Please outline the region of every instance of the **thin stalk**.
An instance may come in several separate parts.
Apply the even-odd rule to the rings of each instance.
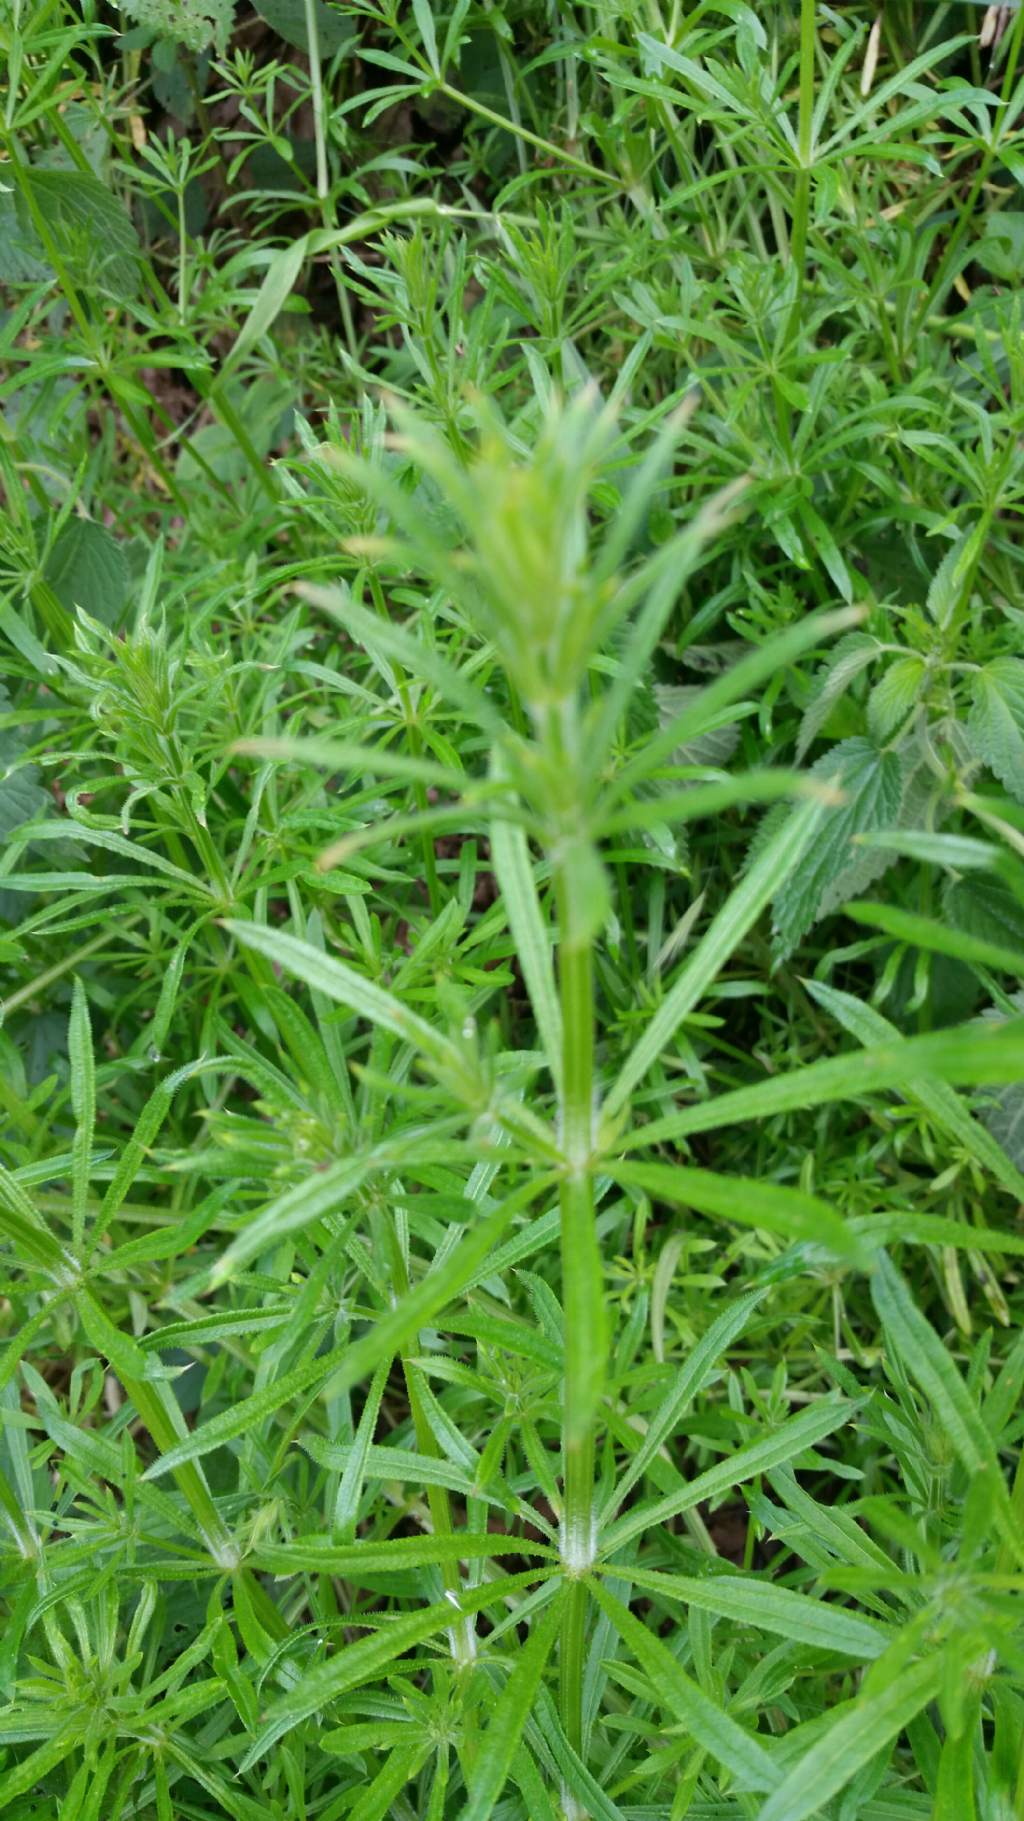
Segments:
[[[560,1658],[560,1690],[563,1727],[575,1751],[582,1748],[582,1702],[588,1596],[585,1578],[595,1557],[594,1473],[595,1422],[604,1354],[604,1311],[599,1250],[596,1233],[592,1175],[594,1072],[593,940],[574,933],[570,882],[563,873],[558,878],[560,930],[559,980],[563,1028],[561,1100],[561,1137],[565,1168],[560,1190],[565,1356],[562,1446],[563,1464],[562,1560],[570,1585],[563,1621]]]
[[[276,504],[280,498],[276,480],[253,443],[245,426],[231,402],[220,380],[210,382],[204,374],[192,377],[195,389],[229,431],[246,457],[261,489]]]
[[[502,115],[471,96],[442,81],[437,84],[437,90],[451,100],[460,104],[497,127],[517,137],[578,172],[606,184],[622,187],[618,178],[535,133],[526,127]]]
[[[187,270],[188,262],[186,212],[186,196],[183,182],[178,191],[178,226],[179,246],[178,269],[178,308],[179,320],[183,325],[186,321],[187,309]]]
[[[192,1460],[174,1470],[172,1476],[190,1508],[214,1560],[223,1568],[232,1569],[238,1566],[237,1549],[217,1510],[201,1468]],[[121,1377],[125,1390],[144,1425],[162,1453],[166,1453],[182,1439],[164,1406],[159,1386],[130,1378]]]
[[[322,226],[329,230],[335,225],[330,200],[330,186],[327,160],[324,93],[315,0],[304,0],[313,112],[316,168],[316,189]],[[356,337],[348,291],[343,278],[338,249],[334,247],[328,257],[334,282],[348,350],[354,357],[356,352]]]
[[[114,926],[106,928],[102,933],[72,952],[0,1001],[0,1011],[5,1019],[23,1004],[28,1003],[43,990],[65,974],[78,968],[82,962],[142,920],[140,913],[121,920]]]
[[[328,194],[328,179],[324,125],[324,110],[322,74],[317,23],[315,9],[315,0],[305,0],[305,14],[314,124],[317,196],[322,202]]]
[[[806,247],[810,207],[812,162],[815,58],[815,0],[801,0],[798,139],[798,169],[793,208],[790,257],[796,278],[796,288],[786,334],[787,346],[793,341],[799,328],[806,278]]]
[[[442,1564],[441,1572],[446,1594],[453,1604],[453,1623],[450,1634],[453,1659],[463,1668],[476,1660],[476,1635],[473,1618],[456,1618],[462,1585],[458,1564],[450,1561]],[[419,1392],[415,1369],[407,1353],[402,1352],[401,1362],[416,1439],[417,1450],[429,1459],[441,1459],[441,1452],[427,1418]],[[427,1485],[426,1494],[434,1535],[451,1537],[454,1533],[448,1489],[438,1485]],[[388,1248],[396,1297],[400,1299],[408,1294],[410,1288],[404,1252],[392,1220],[388,1233]]]

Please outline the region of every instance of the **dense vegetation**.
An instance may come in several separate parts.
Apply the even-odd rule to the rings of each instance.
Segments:
[[[0,598],[0,1807],[8,1821],[725,1821],[1020,1821],[1024,1814],[1024,1285],[1024,441],[1024,11],[893,0],[880,17],[857,5],[430,0],[0,0],[7,83],[0,140],[2,594]]]

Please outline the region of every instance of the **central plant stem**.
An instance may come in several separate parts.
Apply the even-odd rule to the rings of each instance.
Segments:
[[[603,1373],[605,1316],[594,1210],[592,1167],[594,1108],[593,946],[591,937],[579,934],[581,917],[573,914],[570,883],[563,873],[557,878],[561,937],[559,967],[563,1036],[561,1099],[561,1144],[566,1166],[560,1192],[565,1342],[564,1408],[562,1437],[563,1467],[562,1559],[570,1584],[563,1625],[560,1660],[562,1721],[569,1743],[579,1752],[582,1744],[582,1701],[587,1593],[585,1578],[595,1558],[594,1483],[594,1426]]]

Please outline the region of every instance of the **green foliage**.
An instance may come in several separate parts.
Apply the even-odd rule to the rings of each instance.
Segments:
[[[128,17],[161,37],[179,41],[193,51],[202,51],[213,44],[222,55],[226,48],[235,12],[235,0],[117,0],[118,6]]]
[[[1021,1392],[1024,1381],[1024,644],[1020,256],[1024,16],[913,7],[671,9],[325,0],[25,6],[0,8],[6,88],[0,197],[0,1007],[0,1808],[15,1821],[844,1821],[1006,1821],[1024,1811]]]

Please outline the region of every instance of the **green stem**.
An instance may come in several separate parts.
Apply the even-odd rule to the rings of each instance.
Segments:
[[[564,1614],[560,1658],[560,1692],[563,1725],[569,1742],[578,1753],[582,1747],[582,1701],[588,1595],[585,1579],[595,1558],[594,1478],[595,1422],[605,1355],[605,1322],[600,1255],[596,1232],[592,1177],[594,1069],[593,938],[575,932],[571,882],[563,872],[557,877],[561,936],[559,970],[563,1033],[561,1100],[561,1138],[565,1164],[560,1193],[565,1350],[563,1417],[563,1503],[561,1548],[564,1570],[571,1583]]]
[[[217,1510],[202,1471],[196,1462],[190,1460],[173,1471],[173,1477],[190,1508],[214,1560],[222,1567],[232,1569],[238,1566],[237,1550]],[[164,1406],[163,1387],[122,1376],[122,1383],[141,1420],[162,1453],[168,1452],[183,1439]]]
[[[195,389],[229,431],[246,457],[262,491],[276,504],[279,498],[278,486],[271,472],[253,443],[245,426],[227,395],[226,389],[220,380],[209,382],[205,376],[194,375],[193,382]]]
[[[449,99],[460,104],[497,127],[512,134],[569,167],[604,184],[614,184],[618,188],[619,181],[615,176],[595,166],[536,134],[529,129],[503,116],[483,103],[442,81],[437,89]]]
[[[329,231],[335,226],[334,213],[331,203],[326,141],[324,93],[315,0],[304,0],[310,68],[310,79],[313,111],[316,167],[316,189],[322,226]],[[348,350],[354,357],[356,353],[356,333],[348,291],[344,279],[338,249],[333,247],[329,254],[329,263],[334,283]]]
[[[122,920],[114,927],[108,927],[99,935],[48,968],[0,1002],[0,1008],[5,1019],[20,1006],[30,1001],[61,976],[78,968],[82,962],[124,933],[128,929],[141,921],[141,913]]]
[[[815,0],[801,0],[798,141],[798,169],[793,208],[790,256],[796,278],[796,288],[785,339],[787,347],[794,340],[799,328],[806,277],[806,252],[811,190],[811,172],[813,153],[813,124],[815,57]]]
[[[322,74],[318,31],[315,7],[315,0],[304,0],[314,124],[317,196],[322,203],[327,196],[329,188],[326,155]]]
[[[401,1360],[418,1451],[427,1458],[438,1459],[442,1454],[428,1420],[419,1391],[415,1368],[404,1351]],[[430,1485],[425,1489],[434,1535],[451,1537],[454,1533],[448,1489],[442,1486]],[[476,1659],[476,1636],[473,1618],[456,1619],[454,1609],[451,1633],[452,1653],[457,1665],[467,1666]],[[409,1293],[409,1281],[402,1247],[392,1221],[388,1236],[388,1244],[395,1295],[400,1299]],[[458,1563],[445,1561],[441,1571],[446,1593],[457,1608],[462,1585]]]

